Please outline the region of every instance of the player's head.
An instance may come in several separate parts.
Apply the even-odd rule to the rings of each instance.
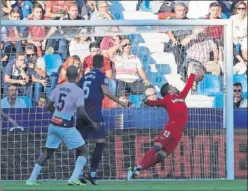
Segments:
[[[67,76],[68,81],[75,81],[77,79],[78,75],[78,68],[76,66],[72,65],[70,66],[69,66],[66,73],[66,78]]]
[[[178,94],[179,93],[178,89],[168,83],[165,83],[161,88],[160,92],[162,97],[167,96],[165,95],[169,95]]]
[[[93,59],[93,68],[101,69],[103,67],[104,61],[104,57],[105,56],[98,54],[94,56]]]

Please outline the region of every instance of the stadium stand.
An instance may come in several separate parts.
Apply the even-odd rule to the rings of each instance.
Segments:
[[[132,54],[137,55],[141,61],[145,72],[157,91],[159,90],[163,83],[167,82],[166,76],[174,76],[178,74],[177,68],[177,64],[175,60],[176,55],[171,52],[165,52],[164,45],[170,41],[168,34],[163,32],[156,33],[147,33],[133,34],[128,36],[132,44]],[[170,17],[175,15],[175,3],[184,2],[187,7],[187,17],[190,19],[205,18],[209,12],[209,6],[213,1],[196,2],[182,1],[176,1],[171,3],[160,1],[147,1],[149,0],[137,1],[109,1],[108,10],[113,19],[120,20],[142,20],[167,19]],[[221,76],[219,77],[212,74],[206,74],[201,82],[197,86],[197,90],[196,95],[199,96],[201,95],[215,98],[215,103],[213,107],[223,107],[220,103],[223,97],[224,96],[220,93],[222,85]],[[58,52],[58,46],[56,42],[53,46],[54,52],[53,54],[45,54],[47,50],[43,49],[44,60],[46,64],[46,72],[52,89],[55,86],[56,80],[60,67],[63,62],[61,55],[54,54]],[[220,8],[218,16],[221,16],[221,19],[232,19],[237,17],[241,13],[237,11],[237,6],[246,4],[236,2],[219,2]],[[8,61],[2,61],[3,66],[1,70],[4,70],[4,66],[16,53],[15,45],[12,41],[11,47],[3,47],[1,50],[3,54],[8,56]],[[243,87],[243,93],[246,98],[247,96],[247,75],[233,75],[234,82],[240,82]],[[90,8],[90,10],[86,11],[88,15],[84,15],[84,19],[90,19],[91,15],[95,15],[97,13],[96,8],[87,3],[83,5],[76,1],[81,12],[86,7]],[[51,4],[51,2],[42,2],[43,12],[47,14],[47,6]],[[21,17],[20,19],[30,19],[33,13],[29,11],[30,15],[24,15],[25,18]],[[101,41],[102,38],[95,38],[91,37],[89,41]],[[8,15],[6,12],[1,13],[2,18],[6,19]],[[34,1],[27,2],[31,7],[34,6]],[[236,48],[238,48],[240,43],[234,42]],[[246,27],[247,29],[246,23],[242,24],[242,29]],[[238,36],[239,31],[235,31],[235,35]],[[67,32],[63,28],[63,31],[58,30],[58,32]],[[25,49],[26,44],[23,42],[22,44]],[[236,25],[240,24],[235,19]],[[240,49],[239,55],[243,56]],[[12,7],[15,7],[14,2],[13,0]],[[66,13],[61,11],[60,15]],[[39,0],[38,3],[42,3]],[[37,97],[38,95],[32,97]]]

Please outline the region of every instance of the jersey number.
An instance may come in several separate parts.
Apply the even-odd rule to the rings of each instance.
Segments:
[[[57,106],[57,110],[61,111],[61,109],[62,111],[65,105],[65,100],[64,100],[67,95],[63,93],[62,92],[59,96],[58,105]]]
[[[163,136],[167,138],[168,136],[169,138],[170,133],[171,132],[166,130],[163,134]]]
[[[89,85],[91,84],[91,81],[85,81],[83,85],[84,97],[86,99],[89,97],[90,91]]]

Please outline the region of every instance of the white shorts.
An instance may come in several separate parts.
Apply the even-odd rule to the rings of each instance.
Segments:
[[[47,137],[46,146],[48,148],[57,149],[62,141],[66,144],[69,149],[74,149],[79,147],[85,144],[85,142],[84,140],[77,129],[75,127],[67,128],[56,126],[49,124],[48,129],[48,133]]]

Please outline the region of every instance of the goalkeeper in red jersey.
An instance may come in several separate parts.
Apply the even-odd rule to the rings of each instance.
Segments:
[[[154,166],[157,163],[164,161],[166,157],[170,155],[175,149],[180,141],[183,132],[187,122],[187,113],[188,115],[187,107],[185,103],[185,99],[194,82],[195,76],[195,71],[193,71],[189,77],[184,89],[180,92],[174,87],[167,83],[163,85],[160,91],[163,98],[156,100],[146,100],[145,103],[149,106],[153,106],[162,107],[166,109],[169,117],[168,121],[163,130],[155,140],[154,146],[147,151],[139,163],[134,167],[129,167],[127,174],[127,181],[138,176],[140,171]]]

